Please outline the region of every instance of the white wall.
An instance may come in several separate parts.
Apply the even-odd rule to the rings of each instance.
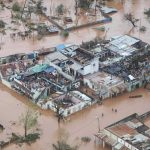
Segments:
[[[2,79],[2,83],[6,86],[11,89],[11,83],[7,81],[4,79]]]
[[[108,88],[106,86],[102,85],[101,85],[98,83],[94,83],[88,79],[84,78],[83,80],[85,85],[86,83],[89,87],[90,88],[92,89],[98,93],[101,98],[101,95],[103,99],[110,97],[110,93]]]
[[[92,74],[99,71],[99,58],[94,58],[90,63],[90,64],[84,67],[83,68],[83,69],[78,70],[79,73],[83,75]]]
[[[61,110],[65,112],[63,113],[64,117],[66,117],[70,115],[83,109],[84,109],[84,108],[87,104],[90,105],[91,105],[91,102],[86,102],[88,101],[84,102],[85,101],[81,102],[73,106],[66,109],[61,108],[63,109]],[[39,106],[43,109],[48,109],[49,108],[55,112],[56,110],[55,109],[52,101],[48,101],[48,102],[42,105],[40,104],[40,100],[37,104]],[[69,114],[67,113],[70,112]]]

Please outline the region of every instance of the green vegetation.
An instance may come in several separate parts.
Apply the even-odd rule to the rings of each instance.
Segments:
[[[61,32],[61,35],[64,37],[68,37],[69,36],[69,32],[65,30]]]
[[[45,7],[43,7],[43,0],[38,0],[36,4],[36,12],[37,14],[41,14],[48,9]]]
[[[145,26],[141,26],[139,30],[141,32],[146,32],[146,27]]]
[[[67,143],[65,140],[61,140],[57,141],[57,143],[52,145],[53,146],[53,150],[77,150],[78,148],[78,146],[75,146],[73,147],[68,144]]]
[[[56,10],[55,10],[58,16],[61,15],[63,15],[65,11],[65,8],[63,4],[61,4],[57,6]]]
[[[18,2],[15,2],[12,7],[12,10],[15,12],[20,12],[21,11],[21,7]]]
[[[5,27],[6,23],[2,20],[0,20],[0,29],[6,28]]]
[[[146,14],[148,18],[149,16],[150,18],[150,8],[144,11],[145,16]]]
[[[69,136],[69,135],[62,127],[59,131],[59,140],[54,144],[52,144],[53,150],[76,150],[80,147],[77,145],[75,145],[73,146],[67,143]]]
[[[36,142],[36,140],[40,138],[40,134],[38,133],[33,133],[29,134],[25,137],[23,136],[19,136],[14,133],[12,133],[12,136],[11,141],[13,141],[18,144],[21,143],[26,143],[30,144],[34,142]]]
[[[4,129],[4,126],[0,124],[0,131],[1,133]]]
[[[85,143],[89,143],[91,140],[91,138],[87,137],[82,137],[81,140],[82,141]]]
[[[136,23],[140,20],[138,19],[137,19],[132,15],[134,14],[128,13],[124,15],[125,19],[126,20],[130,22],[133,26],[134,27],[136,27]]]
[[[24,137],[28,137],[28,130],[29,130],[35,127],[38,123],[38,113],[33,111],[34,110],[30,110],[28,109],[25,113],[21,115],[20,121],[23,126],[24,130]]]
[[[78,0],[78,7],[82,9],[87,11],[90,7],[90,6],[93,2],[93,0]]]

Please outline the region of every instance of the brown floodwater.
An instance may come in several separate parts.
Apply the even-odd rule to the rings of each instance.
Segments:
[[[0,35],[0,43],[4,43],[2,44],[2,48],[0,51],[0,56],[5,56],[9,54],[12,54],[22,52],[30,52],[37,49],[44,47],[52,47],[57,45],[61,43],[72,43],[79,44],[83,41],[91,40],[92,39],[96,37],[103,37],[110,38],[110,37],[119,35],[124,34],[129,34],[141,39],[145,41],[150,43],[150,39],[149,37],[150,33],[150,29],[149,27],[150,23],[150,19],[146,19],[148,18],[144,15],[144,9],[148,9],[150,5],[150,1],[148,0],[114,0],[113,2],[109,2],[108,5],[114,7],[118,9],[118,13],[111,15],[113,20],[112,23],[109,23],[104,25],[108,31],[107,34],[103,33],[104,32],[94,30],[93,27],[90,27],[81,29],[71,32],[70,33],[69,37],[65,39],[58,35],[53,35],[46,37],[41,40],[35,40],[35,38],[27,39],[26,40],[16,39],[15,41],[10,38],[9,34],[8,33],[5,37]],[[71,11],[70,15],[74,17],[74,1],[72,0],[66,1],[68,0],[44,0],[44,3],[47,7],[49,11],[51,5],[54,10],[59,4],[63,3],[69,10],[69,7]],[[130,23],[124,20],[124,14],[131,12],[132,12],[136,18],[140,19],[139,23],[138,21],[138,26],[143,26],[147,27],[147,31],[144,33],[139,33],[138,27],[132,30],[131,31],[132,26]],[[0,14],[0,18],[6,18],[5,20],[8,22],[10,14],[8,11],[2,11]],[[48,14],[50,15],[52,14],[48,11]],[[96,25],[99,26],[101,25]]]
[[[102,106],[94,106],[78,113],[70,117],[70,121],[63,123],[58,128],[57,120],[53,112],[49,111],[43,111],[39,109],[37,110],[41,112],[39,119],[39,127],[41,128],[42,132],[40,140],[30,146],[24,145],[21,147],[14,145],[9,146],[4,150],[50,150],[53,148],[51,146],[59,137],[63,130],[68,133],[68,141],[72,144],[79,144],[81,150],[103,150],[100,146],[95,146],[93,142],[94,138],[93,134],[98,131],[98,126],[96,116],[100,117],[100,127],[103,128],[110,124],[123,118],[131,114],[136,112],[141,114],[150,110],[150,92],[143,89],[139,89],[132,93],[135,94],[142,94],[143,98],[131,99],[128,98],[131,93],[127,93],[122,96],[118,96],[117,98],[106,100]],[[113,21],[110,23],[103,25],[108,29],[109,29],[106,35],[106,38],[110,38],[112,36],[116,36],[122,34],[129,34],[140,38],[146,42],[150,42],[150,37],[149,39],[150,32],[149,25],[149,21],[143,13],[145,9],[150,7],[150,0],[115,0],[117,1],[107,3],[110,6],[112,6],[118,9],[118,13],[112,15]],[[58,35],[48,36],[39,41],[34,39],[28,39],[24,40],[18,39],[14,41],[10,38],[8,34],[5,36],[1,36],[0,39],[3,44],[0,52],[0,56],[5,56],[11,54],[22,52],[30,52],[34,50],[38,49],[42,47],[52,47],[58,44],[63,43],[73,43],[78,44],[84,41],[90,40],[96,37],[104,37],[105,35],[103,32],[97,31],[90,27],[89,28],[85,28],[71,32],[68,38],[64,39]],[[0,133],[0,140],[11,134],[11,132],[15,132],[23,134],[23,130],[19,123],[19,117],[26,109],[28,107],[37,109],[27,98],[20,95],[10,90],[6,87],[0,84],[0,123],[4,125],[5,129],[3,133]],[[146,33],[139,33],[138,28],[131,30],[132,27],[130,23],[126,22],[123,18],[124,14],[128,12],[132,12],[137,18],[141,19],[141,24],[147,27]],[[69,9],[74,10],[73,4],[73,0],[51,0],[51,2],[55,7],[61,3],[66,4]],[[92,141],[88,144],[81,144],[80,137],[87,136],[91,137]],[[6,13],[0,14],[0,18],[3,17],[8,20],[10,13],[6,11],[4,12]],[[119,113],[112,113],[112,108],[117,108]],[[44,0],[44,4],[50,5],[50,0]],[[101,113],[104,113],[104,117],[101,117]],[[109,148],[104,149],[109,150]],[[140,21],[138,24],[140,25]]]
[[[60,127],[58,126],[57,121],[54,115],[51,111],[43,111],[38,109],[41,113],[39,120],[39,127],[42,131],[41,138],[35,143],[30,146],[24,144],[21,148],[15,145],[11,145],[4,149],[9,150],[16,149],[18,150],[22,149],[27,150],[43,150],[52,149],[50,145],[58,139],[62,132],[62,130],[68,133],[68,137],[69,137],[68,141],[72,144],[79,144],[81,150],[104,150],[100,147],[94,145],[94,133],[96,133],[98,129],[98,126],[96,117],[99,116],[100,120],[100,125],[101,129],[135,112],[141,114],[145,112],[149,111],[150,105],[150,92],[144,89],[138,89],[131,93],[125,93],[124,95],[111,99],[106,100],[101,106],[96,105],[92,107],[82,111],[70,117],[70,120],[65,123],[61,123]],[[6,87],[0,84],[0,90],[1,88],[0,94],[1,98],[0,111],[0,121],[5,127],[4,133],[0,133],[4,138],[12,132],[16,132],[23,135],[23,130],[19,123],[19,116],[25,111],[27,107],[33,108],[33,107],[37,108],[26,98],[21,96],[10,90]],[[87,136],[91,137],[92,141],[88,144],[81,144],[80,137]],[[131,99],[128,97],[132,94],[138,94],[136,93],[144,95],[142,98]],[[112,112],[112,108],[115,108],[119,111],[116,113]],[[100,117],[102,113],[104,113],[104,117]],[[12,122],[16,122],[13,126]]]

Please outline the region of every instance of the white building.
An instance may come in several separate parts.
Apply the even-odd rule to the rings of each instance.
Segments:
[[[57,97],[51,97],[47,100],[46,101],[46,102],[42,100],[37,103],[42,109],[50,109],[54,111],[55,113],[56,111],[56,107],[60,107],[59,112],[60,114],[61,112],[63,116],[66,117],[85,108],[89,106],[90,106],[96,102],[96,101],[84,94],[78,91],[72,91],[66,94],[61,94]]]
[[[140,50],[136,48],[132,45],[139,43],[137,42],[140,42],[140,40],[127,35],[122,35],[124,36],[120,36],[112,40],[106,47],[113,52],[119,54],[119,55],[124,57],[129,56],[133,54],[133,52]]]
[[[58,70],[64,73],[66,73],[66,76],[69,75],[71,79],[72,76],[72,80],[75,79],[81,75],[84,76],[88,74],[92,74],[99,71],[99,58],[94,56],[94,55],[80,48],[79,48],[77,49],[76,50],[76,55],[70,56],[68,56],[68,57],[63,54],[59,52],[58,51],[48,55],[47,57],[46,55],[45,62],[48,63],[50,65],[54,66]]]
[[[116,96],[121,93],[125,91],[126,89],[126,87],[123,80],[117,77],[111,75],[104,72],[98,72],[91,75],[88,75],[84,77],[84,84],[88,86],[90,88],[96,92],[99,96],[100,97],[103,99],[111,97]]]

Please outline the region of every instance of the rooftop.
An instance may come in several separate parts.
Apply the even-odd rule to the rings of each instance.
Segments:
[[[67,57],[60,52],[58,51],[56,51],[46,56],[46,60],[47,59],[52,62],[56,63],[64,61],[68,59]]]
[[[33,96],[33,95],[37,93],[41,93],[43,90],[48,89],[49,89],[48,96],[55,91],[59,91],[63,92],[65,87],[70,85],[71,81],[64,77],[63,75],[59,74],[55,68],[51,66],[45,65],[36,65],[36,66],[29,68],[23,75],[19,75],[15,78],[14,83],[14,87],[18,89],[18,87],[23,90],[24,93],[28,95],[29,94]]]
[[[0,66],[0,71],[3,78],[5,78],[15,76],[19,74],[25,73],[29,67],[33,67],[31,66],[36,65],[34,64],[36,63],[31,60],[22,60],[14,62],[1,65]]]
[[[137,39],[127,35],[123,35],[123,36],[118,37],[111,41],[106,47],[112,51],[119,54],[119,55],[124,56],[128,56],[132,55],[132,53],[138,50],[138,49],[132,46],[140,41],[140,40]]]
[[[58,105],[59,105],[63,108],[68,108],[72,106],[76,105],[83,102],[92,102],[93,100],[89,97],[82,93],[78,91],[70,91],[69,93],[62,95],[53,100],[53,102],[57,104]]]
[[[71,58],[82,65],[88,64],[93,58],[94,60],[94,55],[91,53],[83,49],[80,48],[76,49],[76,55]]]
[[[146,70],[146,66],[148,66],[150,58],[150,51],[148,50],[146,51],[140,52],[136,54],[133,55],[133,56],[125,58],[126,59],[121,59],[118,64],[116,61],[115,63],[111,64],[110,65],[103,68],[103,71],[108,73],[122,78],[128,81],[130,81],[130,77],[133,76],[134,79],[137,79],[142,77],[144,73],[149,72],[149,71],[148,67]]]
[[[150,130],[144,123],[140,121],[139,116],[136,114],[132,114],[134,115],[131,115],[126,118],[122,119],[122,120],[111,125],[105,128],[105,129],[109,131],[113,134],[117,136],[130,144],[135,147],[139,150],[148,150],[148,147],[150,147],[150,135],[146,134],[148,133],[146,132]]]
[[[111,76],[111,75],[104,72],[99,72],[89,75],[85,76],[85,79],[89,79],[91,81],[95,83],[100,83],[98,84],[104,85],[108,87],[111,87],[118,84],[119,83],[123,81],[119,78],[114,76]]]

